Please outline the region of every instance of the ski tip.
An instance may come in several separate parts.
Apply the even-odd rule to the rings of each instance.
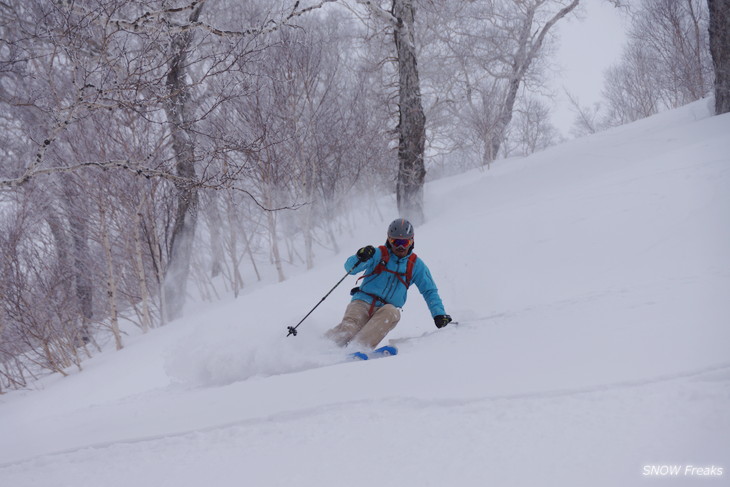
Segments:
[[[353,360],[367,360],[369,359],[368,355],[362,352],[354,352],[349,355],[349,357]]]
[[[398,351],[397,347],[393,346],[384,346],[377,349],[372,353],[374,353],[386,356],[398,355]]]

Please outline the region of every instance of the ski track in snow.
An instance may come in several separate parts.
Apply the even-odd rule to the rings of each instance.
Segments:
[[[250,435],[259,438],[267,436],[266,431],[273,429],[282,434],[295,423],[303,423],[299,427],[312,428],[312,424],[327,423],[334,417],[346,418],[350,424],[371,424],[386,414],[408,417],[407,423],[419,424],[418,415],[437,417],[449,423],[448,416],[456,417],[462,434],[474,425],[469,421],[463,424],[464,417],[490,423],[502,421],[506,411],[513,411],[513,419],[522,415],[515,411],[529,412],[537,409],[554,414],[563,409],[572,413],[576,411],[587,411],[600,416],[600,408],[613,412],[629,406],[624,391],[633,390],[631,408],[639,408],[654,400],[665,403],[676,403],[678,397],[693,397],[692,403],[714,398],[730,404],[730,362],[712,367],[651,379],[608,384],[570,390],[557,390],[455,400],[429,400],[413,398],[378,399],[336,403],[300,410],[287,411],[273,415],[172,434],[105,442],[65,451],[56,452],[32,459],[0,465],[0,470],[12,476],[13,471],[24,472],[28,467],[39,473],[46,468],[53,469],[54,464],[93,462],[103,456],[118,457],[116,450],[126,451],[136,457],[143,457],[157,450],[162,451],[171,447],[183,445],[183,449],[196,454],[204,450],[207,445],[231,442],[239,449],[247,442],[244,438]],[[709,416],[704,419],[727,421],[728,416],[715,409],[716,418]],[[697,383],[711,383],[713,388],[696,387]],[[394,431],[387,431],[383,435],[399,435]],[[587,418],[570,418],[579,423]],[[258,429],[265,433],[257,434],[251,431]],[[697,412],[688,410],[683,412],[690,415]],[[131,460],[129,467],[141,459]],[[563,407],[567,403],[573,403],[570,407]],[[584,403],[579,408],[574,403]],[[676,383],[666,388],[667,383]]]
[[[440,485],[457,475],[463,485],[477,485],[495,478],[508,481],[510,485],[532,485],[541,478],[568,481],[578,474],[592,475],[591,485],[615,485],[616,467],[605,462],[605,455],[636,454],[659,455],[680,440],[688,449],[696,449],[700,440],[707,447],[708,435],[692,437],[693,419],[699,416],[727,430],[727,417],[717,406],[730,400],[730,372],[727,366],[638,383],[608,385],[590,390],[560,391],[513,396],[434,401],[409,398],[347,402],[294,411],[179,434],[94,445],[0,467],[0,477],[14,485],[14,474],[27,485],[40,485],[60,472],[74,472],[73,484],[62,479],[52,485],[200,485],[201,481],[223,486],[250,483],[257,485],[336,485],[346,477],[348,485]],[[552,446],[552,438],[569,436],[571,447],[558,453],[565,456],[563,465],[541,460]],[[623,466],[619,478],[637,478],[641,461]],[[616,437],[634,436],[638,427],[650,432],[639,441],[615,442]],[[676,423],[663,424],[664,416],[651,418],[654,411],[670,411]],[[698,387],[696,381],[722,382],[722,389]],[[728,446],[728,441],[715,434],[710,446]],[[433,461],[443,465],[437,476],[425,466]],[[514,431],[531,431],[528,439],[514,435]],[[640,394],[626,395],[626,388],[640,388]],[[357,459],[367,455],[367,465],[358,465]],[[571,466],[571,458],[581,458],[580,464]],[[412,465],[403,469],[404,455]],[[346,467],[329,468],[342,462],[348,463]],[[381,478],[378,472],[397,472]],[[589,445],[593,452],[588,456],[583,449]],[[602,482],[601,471],[609,481]],[[417,445],[410,439],[419,436]],[[617,423],[625,429],[613,429]],[[676,382],[668,388],[666,382]]]

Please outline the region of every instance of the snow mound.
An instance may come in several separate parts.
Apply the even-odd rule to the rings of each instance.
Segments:
[[[315,333],[303,333],[294,338],[285,336],[285,328],[276,328],[276,334],[268,332],[262,334],[258,327],[244,327],[236,323],[223,323],[198,327],[187,336],[182,339],[168,352],[165,362],[165,370],[172,380],[180,384],[193,387],[205,387],[226,385],[256,377],[260,378],[305,370],[332,364],[343,359],[343,353],[334,349],[332,343]]]

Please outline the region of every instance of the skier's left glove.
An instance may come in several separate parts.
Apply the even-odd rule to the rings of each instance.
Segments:
[[[357,256],[360,262],[365,262],[369,260],[374,256],[375,252],[375,248],[372,246],[367,246],[360,249],[356,252],[356,256]]]
[[[448,315],[439,315],[434,317],[434,321],[437,328],[442,328],[449,324],[452,320],[452,318]]]

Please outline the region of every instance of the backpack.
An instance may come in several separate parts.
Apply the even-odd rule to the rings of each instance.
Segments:
[[[413,269],[418,256],[414,253],[411,253],[408,260],[405,274],[396,272],[388,269],[386,267],[390,257],[389,251],[386,246],[381,245],[379,248],[381,252],[381,259],[374,269],[373,272],[360,278],[361,279],[375,275],[377,275],[385,271],[396,275],[397,279],[408,289],[412,280]]]

